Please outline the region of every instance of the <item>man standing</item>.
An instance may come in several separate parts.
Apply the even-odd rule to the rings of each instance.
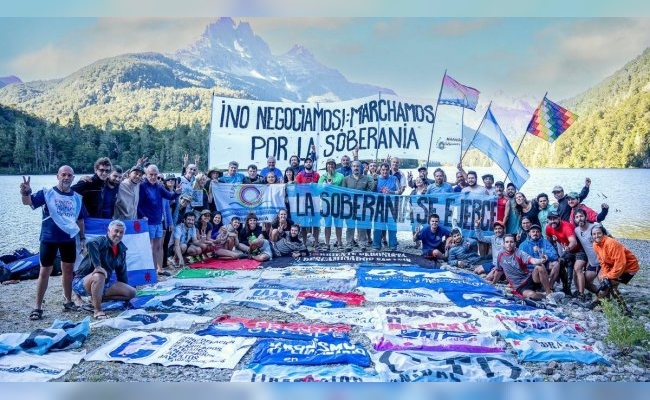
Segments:
[[[361,175],[361,162],[357,160],[352,162],[352,174],[343,179],[342,187],[363,191],[374,192],[375,184],[373,180],[366,175]],[[346,233],[346,246],[345,251],[350,252],[354,244],[354,236],[355,226],[357,223],[354,218],[351,218],[346,221],[347,226]],[[367,229],[357,228],[358,242],[360,245],[360,250],[364,252],[368,238],[366,237]]]
[[[341,166],[335,171],[341,174],[345,177],[350,176],[353,172],[351,165],[351,160],[349,156],[348,155],[344,155],[341,159]]]
[[[272,156],[267,158],[267,167],[263,168],[260,173],[260,174],[264,180],[266,180],[266,176],[268,173],[272,173],[276,176],[277,182],[282,182],[284,178],[283,175],[282,171],[280,169],[276,168],[276,161],[275,157]]]
[[[407,186],[407,179],[404,173],[399,170],[400,162],[399,158],[395,157],[390,157],[390,174],[396,177],[399,189],[397,194],[402,194]]]
[[[492,196],[496,195],[494,184],[494,176],[491,174],[485,174],[482,176],[482,180],[484,184],[485,192],[486,195],[492,195]]]
[[[115,164],[112,168],[111,172],[105,182],[103,189],[103,198],[100,218],[107,219],[113,219],[115,205],[119,191],[119,187],[122,180],[122,168]]]
[[[141,182],[144,171],[143,167],[139,165],[136,165],[129,170],[128,178],[122,181],[120,184],[115,206],[114,218],[124,220],[133,220],[137,219],[137,214],[139,198],[139,186]]]
[[[592,209],[585,205],[581,203],[581,199],[577,192],[571,192],[566,195],[567,202],[570,208],[569,222],[574,222],[574,212],[579,209],[583,210],[587,217],[587,221],[592,223],[597,222],[602,222],[607,216],[609,207],[607,203],[601,203],[601,212],[597,213]]]
[[[88,215],[83,203],[81,195],[72,191],[71,187],[74,179],[74,170],[69,166],[65,165],[59,168],[57,175],[58,184],[50,189],[43,189],[32,195],[30,184],[30,177],[24,178],[20,186],[21,199],[24,205],[29,205],[34,209],[41,207],[43,216],[41,229],[39,254],[40,260],[40,270],[37,282],[36,305],[29,315],[30,320],[39,320],[43,318],[42,304],[57,253],[61,256],[62,282],[65,301],[63,306],[65,311],[78,310],[71,298],[72,294],[73,266],[77,255],[76,239],[77,235],[81,243],[81,250],[85,251],[85,240],[83,219]]]
[[[336,163],[334,159],[328,159],[326,163],[326,170],[324,174],[320,176],[318,183],[321,185],[327,185],[342,186],[344,176],[340,173],[336,172]],[[334,224],[337,247],[342,241],[342,221],[337,218],[335,221],[331,215],[324,217],[325,231],[325,243],[324,248],[328,251],[330,250],[331,230],[331,225]]]
[[[538,218],[542,232],[545,238],[546,227],[548,224],[548,215],[550,212],[557,211],[553,205],[549,203],[548,195],[545,193],[541,193],[537,195],[538,211]]]
[[[80,179],[76,184],[72,186],[72,190],[82,196],[84,205],[90,217],[95,218],[102,218],[103,200],[103,188],[108,177],[111,172],[112,166],[110,159],[106,157],[102,157],[97,159],[94,165],[94,173],[90,180]]]
[[[247,176],[244,177],[242,183],[247,184],[265,184],[260,175],[258,175],[258,170],[256,165],[254,164],[250,164],[247,169]]]
[[[379,170],[379,175],[377,181],[376,192],[388,195],[398,195],[401,193],[401,189],[399,185],[398,180],[395,175],[390,174],[390,165],[387,163],[382,163]],[[375,228],[373,232],[373,241],[372,246],[374,251],[380,251],[382,246],[382,234],[384,229]],[[392,229],[387,229],[388,243],[387,243],[391,251],[397,251],[397,236],[395,228]],[[391,225],[389,221],[385,221],[385,225]]]
[[[477,173],[474,171],[469,171],[467,174],[467,186],[462,189],[460,193],[467,193],[481,195],[485,195],[485,188],[482,186],[477,184]]]
[[[444,260],[445,256],[445,245],[446,239],[450,237],[450,232],[445,228],[439,226],[439,217],[436,213],[429,215],[429,227],[425,228],[420,226],[417,227],[413,235],[413,240],[416,241],[420,240],[422,243],[422,256],[434,260]]]
[[[506,186],[506,196],[508,199],[505,209],[505,218],[504,222],[507,234],[515,234],[519,232],[521,225],[521,215],[517,212],[515,198],[514,198],[517,191],[516,186],[510,181]]]
[[[429,184],[427,190],[427,194],[448,193],[453,193],[453,187],[449,183],[444,180],[445,176],[444,171],[438,167],[434,172],[434,179],[433,183]]]
[[[77,269],[72,285],[75,292],[78,296],[90,296],[94,310],[94,319],[99,320],[108,318],[101,305],[103,301],[110,300],[128,301],[135,297],[136,289],[128,284],[126,257],[127,247],[121,242],[127,226],[120,220],[113,220],[109,223],[107,235],[92,239],[88,243],[87,252]]]
[[[498,256],[498,262],[492,283],[497,283],[504,273],[506,278],[514,292],[522,297],[537,300],[547,299],[552,304],[557,304],[557,300],[565,296],[560,292],[553,292],[546,269],[542,264],[547,261],[546,254],[537,259],[516,248],[514,235],[507,234],[504,239],[504,250]],[[532,264],[536,265],[533,271],[529,271],[526,264]],[[543,288],[545,293],[537,292]]]
[[[591,234],[591,230],[595,224],[588,222],[586,216],[586,211],[579,209],[574,214],[574,230],[576,238],[580,243],[587,257],[588,261],[584,275],[584,284],[581,288],[579,280],[577,286],[578,292],[578,299],[581,301],[587,301],[587,294],[583,291],[586,289],[592,293],[597,293],[597,288],[593,282],[600,270],[600,263],[596,254],[593,248],[593,243]]]
[[[428,168],[425,166],[421,166],[416,170],[418,171],[418,175],[422,180],[423,183],[427,186],[428,186],[434,183],[433,179],[428,178]],[[416,186],[413,178],[411,173],[409,171],[408,182],[408,186],[411,188],[415,188]]]
[[[295,179],[297,184],[305,184],[318,183],[320,176],[318,172],[313,170],[313,159],[309,156],[304,159],[304,168],[298,174]],[[315,248],[319,243],[320,226],[318,223],[317,226],[309,227],[303,227],[301,232],[303,241],[303,243],[307,244],[307,234],[311,231],[314,242]],[[320,220],[318,217],[317,219],[319,222]]]
[[[237,184],[242,183],[244,179],[244,175],[238,172],[239,163],[235,161],[231,161],[229,164],[228,170],[217,180],[221,183],[232,184]]]
[[[165,275],[169,276],[169,272],[162,270],[163,253],[162,244],[164,234],[162,222],[163,208],[163,203],[162,199],[173,200],[180,196],[181,188],[177,187],[174,194],[167,190],[158,180],[159,171],[157,165],[151,164],[147,167],[146,174],[146,179],[140,185],[139,190],[138,217],[147,219],[153,259],[157,271],[159,275]]]
[[[568,199],[564,192],[563,187],[558,185],[553,188],[552,192],[554,196],[557,201],[557,207],[556,205],[557,212],[562,220],[566,221],[571,222],[570,217],[570,207],[568,203]],[[588,196],[590,188],[591,182],[590,178],[586,177],[585,180],[585,185],[578,196],[581,202]]]

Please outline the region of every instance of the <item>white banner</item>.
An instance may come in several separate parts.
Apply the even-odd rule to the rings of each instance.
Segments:
[[[251,212],[255,213],[258,219],[258,223],[266,222],[271,223],[276,216],[279,210],[285,208],[285,184],[264,185],[244,184],[230,184],[216,183],[212,181],[212,189],[216,208],[221,211],[224,224],[228,224],[233,216],[238,216],[242,221],[242,227],[245,223],[245,217]]]
[[[88,354],[84,359],[88,361],[117,361],[148,365],[158,363],[166,366],[171,365],[190,365],[202,368],[222,368],[233,369],[249,349],[251,345],[255,343],[255,338],[201,336],[192,334],[152,332],[140,331],[126,331],[121,334],[103,346]]]
[[[209,165],[223,169],[227,168],[229,161],[238,161],[241,167],[253,164],[264,167],[267,158],[272,155],[277,159],[279,167],[288,166],[290,157],[295,154],[302,159],[308,154],[311,146],[315,146],[318,159],[323,160],[330,158],[340,159],[343,154],[350,154],[358,146],[360,159],[385,158],[388,154],[402,158],[430,159],[445,163],[455,164],[460,157],[462,137],[461,130],[435,130],[442,133],[433,132],[435,100],[412,99],[379,93],[379,95],[345,101],[322,103],[297,103],[258,101],[214,96],[212,106]]]
[[[30,354],[22,352],[14,354],[5,355],[0,358],[0,382],[44,382],[59,378],[68,372],[72,367],[80,362],[87,352],[83,350],[81,351],[64,351],[52,352],[41,355]]]

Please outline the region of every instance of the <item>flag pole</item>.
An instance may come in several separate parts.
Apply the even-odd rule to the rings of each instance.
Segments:
[[[483,118],[481,122],[477,128],[473,137],[466,149],[460,160],[461,165],[462,163],[462,162],[469,149],[481,128],[487,114],[490,109],[491,105],[491,101],[490,101]]]
[[[438,97],[436,103],[434,111],[434,120],[433,120],[429,146],[426,165],[427,169],[428,169],[429,165],[432,145],[433,136],[434,132],[435,122],[437,118],[437,111],[444,83],[444,78],[446,77],[446,73],[447,69],[445,69],[441,83],[441,84]]]
[[[508,170],[504,179],[504,183],[508,177],[509,174],[512,169],[512,167],[520,149],[526,137],[526,132],[524,132],[524,134],[515,153],[515,158],[511,161],[510,166]],[[540,109],[548,93],[547,91],[544,96],[537,109]],[[531,120],[534,116],[534,113],[532,118],[531,116]],[[522,188],[517,188],[518,190]]]

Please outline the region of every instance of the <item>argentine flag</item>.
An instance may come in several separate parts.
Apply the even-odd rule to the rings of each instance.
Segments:
[[[134,286],[157,283],[157,280],[148,230],[148,224],[146,220],[141,219],[139,220],[123,220],[126,226],[126,230],[122,241],[128,249],[126,257],[129,285]],[[85,235],[88,240],[98,236],[106,235],[108,231],[108,226],[111,221],[110,219],[84,218],[85,230]],[[84,257],[78,255],[75,265],[75,271],[83,258]]]

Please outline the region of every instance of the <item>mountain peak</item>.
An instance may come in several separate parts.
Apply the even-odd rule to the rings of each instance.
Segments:
[[[22,83],[22,80],[18,77],[13,75],[9,75],[11,76],[0,77],[0,88],[1,88],[10,84],[17,83]]]
[[[299,57],[305,59],[314,59],[314,55],[305,47],[301,45],[293,45],[293,46],[287,53],[287,55],[295,57]]]

